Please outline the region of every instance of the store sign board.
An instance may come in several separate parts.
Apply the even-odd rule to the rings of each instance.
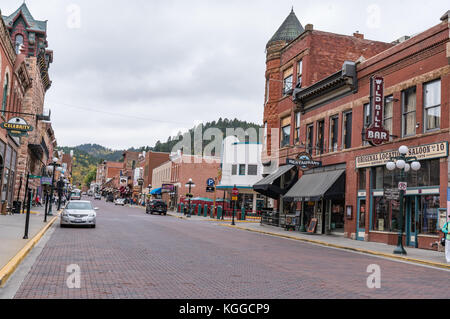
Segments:
[[[310,154],[306,152],[303,152],[297,156],[297,159],[287,159],[286,162],[288,164],[297,166],[301,169],[303,170],[307,170],[318,167],[322,166],[322,162],[313,160]]]
[[[0,124],[0,128],[6,129],[11,136],[16,137],[27,136],[28,132],[33,131],[34,127],[30,125],[22,118],[16,117],[12,117],[8,122],[4,122]]]
[[[372,93],[371,100],[372,118],[372,122],[369,128],[367,128],[365,138],[372,146],[376,146],[380,145],[385,142],[389,141],[390,135],[388,131],[383,127],[383,123],[384,115],[383,117],[384,107],[384,78],[379,76],[374,76],[371,80]]]
[[[409,148],[408,156],[414,156],[419,161],[437,158],[448,157],[448,142],[446,141],[426,145],[413,147]],[[363,155],[356,157],[356,168],[362,168],[385,165],[393,157],[397,157],[401,155],[397,150],[393,151],[389,151],[366,155]]]
[[[162,184],[162,190],[166,192],[174,192],[174,185],[172,184]]]

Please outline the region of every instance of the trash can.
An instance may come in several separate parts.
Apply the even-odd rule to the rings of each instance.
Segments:
[[[197,214],[199,216],[201,216],[202,209],[202,205],[200,204],[198,205]]]
[[[20,211],[22,203],[21,201],[13,201],[13,213],[16,214],[20,214]]]
[[[185,206],[182,202],[180,205],[180,211],[181,213],[185,213]]]
[[[245,206],[243,206],[241,210],[241,220],[245,220],[245,219],[246,215],[245,217],[246,211],[245,210]]]
[[[208,216],[208,206],[206,203],[204,206],[204,212],[203,216],[206,217]]]

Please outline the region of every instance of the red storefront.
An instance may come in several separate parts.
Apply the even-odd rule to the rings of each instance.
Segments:
[[[306,151],[314,161],[320,161],[322,166],[312,169],[300,170],[299,180],[286,194],[279,194],[278,209],[281,213],[291,214],[300,211],[303,226],[308,226],[312,218],[317,222],[316,233],[340,233],[348,238],[396,244],[400,218],[398,201],[388,200],[386,190],[396,188],[400,179],[395,172],[386,170],[386,163],[402,145],[408,146],[411,154],[417,157],[421,164],[421,170],[408,172],[405,181],[409,184],[405,196],[404,245],[428,249],[437,249],[433,244],[439,240],[439,219],[447,208],[447,197],[449,165],[448,154],[449,130],[450,52],[448,15],[444,15],[439,24],[405,41],[389,44],[374,56],[352,59],[349,55],[342,64],[320,79],[302,84],[302,78],[314,78],[315,71],[314,64],[305,65],[304,61],[314,61],[313,52],[308,50],[308,29],[277,52],[280,64],[279,68],[268,67],[268,73],[275,74],[285,82],[271,94],[278,93],[281,97],[266,104],[264,120],[269,131],[278,128],[281,138],[278,154],[268,155],[282,166],[289,159],[297,158]],[[382,126],[389,134],[388,140],[378,145],[369,143],[366,139],[367,130],[374,122],[375,113],[371,101],[370,79],[377,75],[384,79]],[[283,70],[291,65],[302,66],[300,74],[294,69],[294,84],[288,84]]]

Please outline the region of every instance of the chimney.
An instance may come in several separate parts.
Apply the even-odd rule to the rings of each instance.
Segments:
[[[305,31],[313,31],[313,24],[306,24],[305,27]]]
[[[364,34],[360,34],[359,31],[355,31],[357,32],[353,33],[353,36],[360,39],[364,39]]]

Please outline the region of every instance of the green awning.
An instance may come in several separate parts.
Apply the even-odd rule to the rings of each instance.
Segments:
[[[330,171],[325,171],[317,173],[303,175],[295,185],[285,194],[284,199],[287,201],[316,201],[323,197],[332,196],[338,196],[345,193],[345,170],[334,170]]]

